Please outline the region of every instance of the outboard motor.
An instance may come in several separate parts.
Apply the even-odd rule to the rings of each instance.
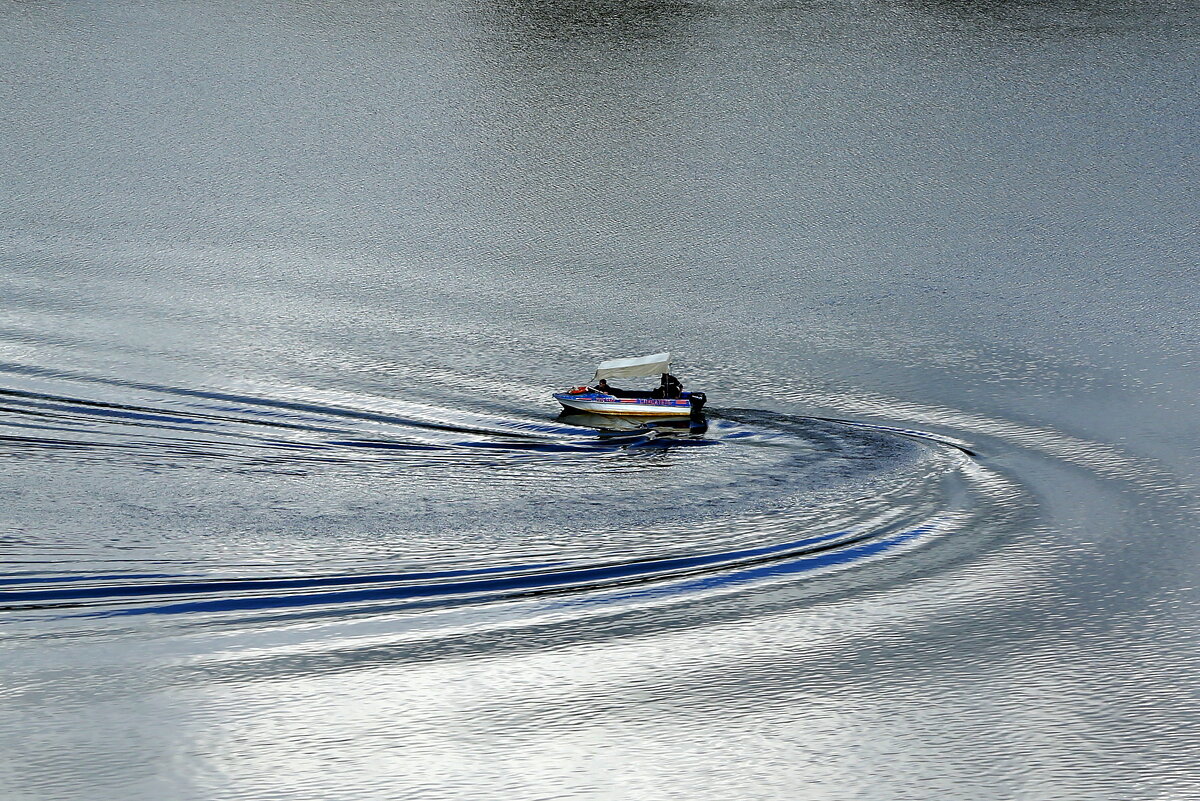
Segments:
[[[703,416],[703,408],[707,399],[705,393],[701,392],[689,392],[690,408],[690,418],[693,420],[700,420]]]

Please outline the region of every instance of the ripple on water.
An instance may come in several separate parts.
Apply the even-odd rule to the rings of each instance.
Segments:
[[[218,471],[231,494],[222,506],[246,509],[270,496],[278,527],[225,538],[189,553],[186,535],[149,542],[143,525],[84,542],[47,540],[45,531],[9,548],[13,563],[25,566],[1,578],[0,603],[23,619],[84,629],[131,616],[167,616],[185,625],[297,620],[490,608],[504,603],[585,613],[649,604],[676,603],[842,571],[920,546],[963,528],[1013,490],[982,467],[962,442],[913,430],[744,409],[714,409],[703,424],[684,427],[641,425],[611,431],[540,419],[517,407],[500,414],[304,390],[290,397],[191,389],[9,368],[31,386],[0,388],[6,454],[31,462],[68,458],[112,499],[136,508],[129,480],[151,486],[171,503],[186,498],[202,519],[206,504],[191,496],[194,476]],[[347,557],[344,530],[331,543],[300,529],[286,510],[288,496],[313,491],[333,493],[370,524],[349,545],[370,541],[364,552]],[[71,552],[74,565],[70,574],[46,570],[51,557]],[[429,529],[454,532],[454,546],[426,536]],[[160,512],[163,502],[143,501],[142,517]],[[99,473],[121,477],[106,484]]]

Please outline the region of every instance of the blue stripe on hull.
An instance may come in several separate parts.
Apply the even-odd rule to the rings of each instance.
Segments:
[[[685,417],[690,415],[691,407],[689,400],[661,399],[622,399],[596,394],[585,394],[573,395],[565,393],[557,393],[553,396],[566,408],[596,414],[603,414],[637,416]]]

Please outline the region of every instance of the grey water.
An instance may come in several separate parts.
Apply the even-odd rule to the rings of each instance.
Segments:
[[[149,799],[1200,799],[1200,525],[1197,165],[1200,12],[1189,2],[620,2],[94,2],[0,2],[0,800]],[[550,393],[588,381],[599,360],[669,350],[686,388],[708,392],[707,418],[690,426],[618,425],[563,414]]]

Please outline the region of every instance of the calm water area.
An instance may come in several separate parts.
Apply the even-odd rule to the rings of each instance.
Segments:
[[[0,801],[171,799],[738,799],[1038,801],[1200,799],[1200,235],[1198,190],[1200,7],[1188,2],[723,2],[584,0],[49,2],[0,0]],[[709,394],[703,424],[606,426],[562,412],[550,393],[589,381],[600,360],[670,350],[685,387]]]

